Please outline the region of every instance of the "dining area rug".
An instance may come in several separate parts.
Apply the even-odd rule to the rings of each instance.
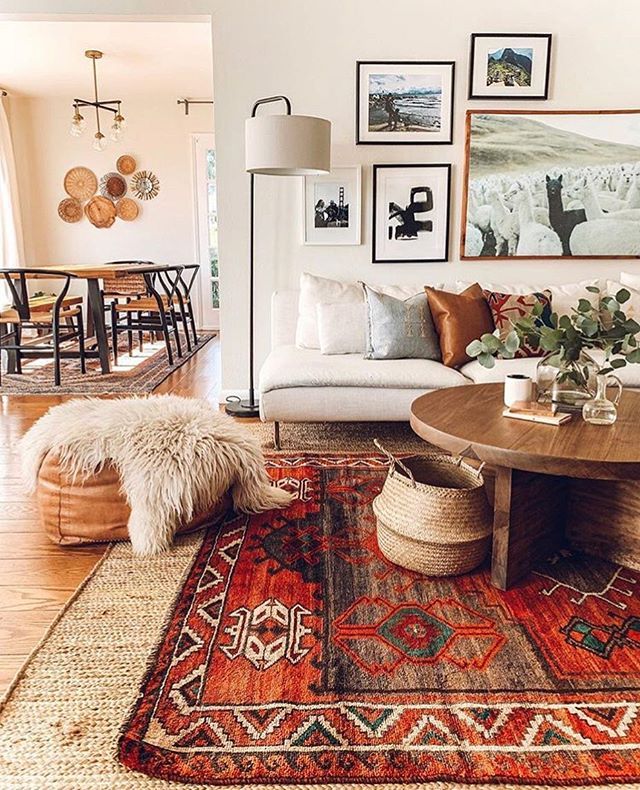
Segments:
[[[199,331],[199,345],[188,352],[183,334],[181,337],[183,356],[179,357],[174,353],[173,365],[169,365],[164,340],[145,341],[142,351],[135,343],[133,353],[129,356],[126,339],[121,339],[119,346],[118,365],[111,360],[112,371],[106,375],[101,373],[99,359],[91,358],[86,361],[87,373],[81,374],[78,359],[63,359],[61,363],[61,386],[54,386],[53,363],[51,359],[33,359],[23,362],[23,373],[3,373],[0,385],[0,395],[57,395],[72,394],[92,396],[121,394],[126,395],[150,393],[173,372],[178,369],[202,349],[205,345],[218,336],[217,332]]]

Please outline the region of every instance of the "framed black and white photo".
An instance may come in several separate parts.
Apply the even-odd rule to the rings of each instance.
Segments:
[[[391,165],[373,165],[373,263],[443,262],[448,260],[449,215],[451,164],[425,164]]]
[[[361,166],[336,167],[328,174],[304,177],[304,244],[327,245],[357,245],[361,243]]]
[[[446,144],[452,141],[455,62],[445,61],[421,62],[411,61],[359,61],[357,65],[356,86],[356,144]]]
[[[470,69],[468,99],[548,99],[552,34],[526,34],[522,33],[504,34],[477,33],[471,35]]]

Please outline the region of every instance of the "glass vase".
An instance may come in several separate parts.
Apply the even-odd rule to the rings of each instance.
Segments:
[[[552,402],[562,406],[573,408],[582,408],[585,402],[595,396],[597,388],[596,377],[600,368],[593,358],[582,349],[575,359],[567,358],[562,350],[552,352],[543,357],[537,365],[536,380],[538,391],[538,400],[542,402]]]
[[[582,415],[584,420],[589,423],[595,425],[611,425],[617,420],[617,406],[620,400],[622,389],[622,384],[616,376],[599,373],[596,378],[597,382],[597,387],[595,396],[585,402],[582,408]],[[613,400],[608,400],[608,386],[613,386],[617,387],[617,393]]]

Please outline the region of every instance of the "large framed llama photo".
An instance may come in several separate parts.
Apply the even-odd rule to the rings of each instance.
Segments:
[[[640,110],[566,111],[491,110],[467,112],[465,179],[461,241],[461,257],[465,259],[498,258],[640,258]]]

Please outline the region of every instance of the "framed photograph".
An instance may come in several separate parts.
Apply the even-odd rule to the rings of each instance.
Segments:
[[[548,99],[552,34],[493,34],[479,33],[471,35],[470,69],[468,99]]]
[[[486,110],[466,112],[466,154],[462,219],[461,258],[468,258],[640,258],[640,110],[569,111]]]
[[[356,84],[356,144],[447,144],[452,142],[455,62],[445,61],[423,62],[407,61],[359,61],[357,65]]]
[[[319,245],[357,245],[361,243],[361,166],[333,168],[330,173],[317,176],[306,176],[304,183],[304,243]]]
[[[373,263],[400,263],[443,262],[448,261],[449,215],[451,164],[425,164],[391,165],[373,165]]]

